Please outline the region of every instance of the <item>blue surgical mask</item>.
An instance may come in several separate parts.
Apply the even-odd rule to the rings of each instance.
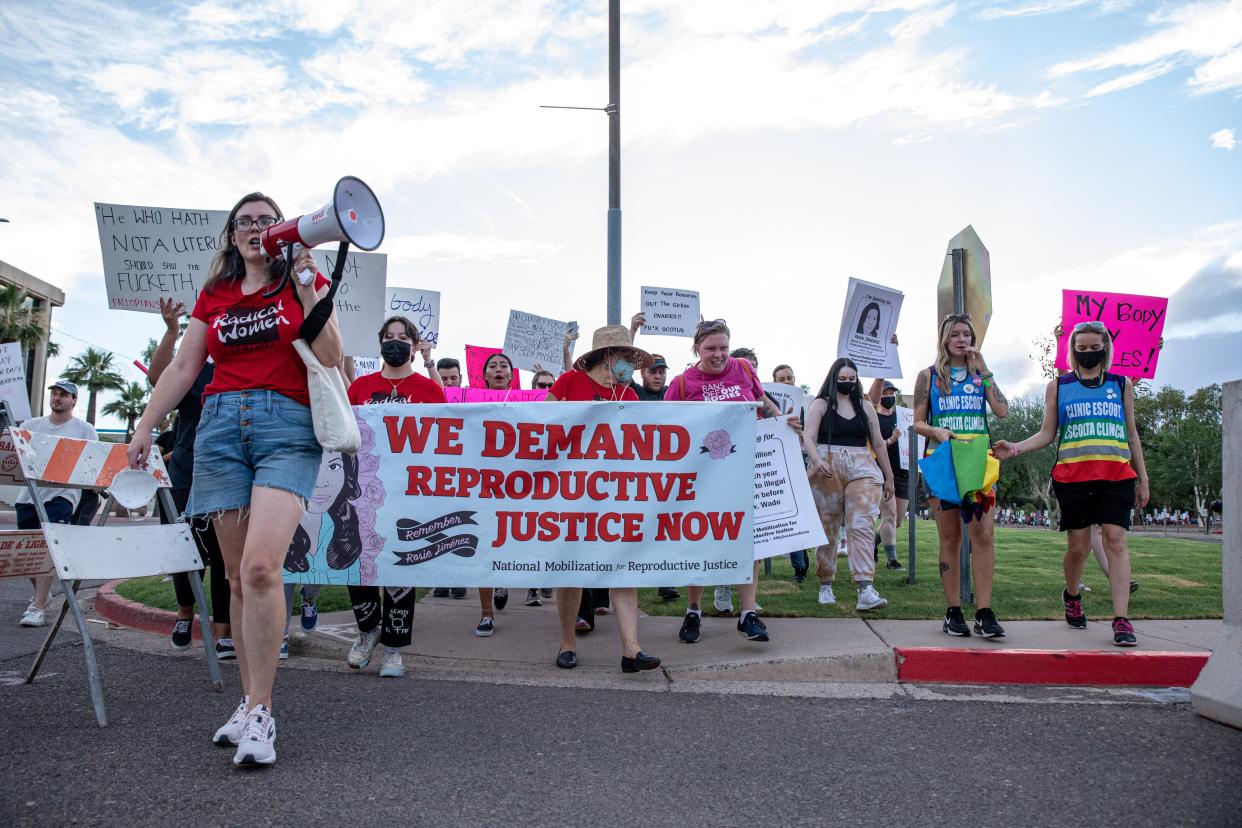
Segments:
[[[627,382],[631,380],[635,367],[627,360],[623,356],[614,363],[612,370],[614,376],[618,382]]]

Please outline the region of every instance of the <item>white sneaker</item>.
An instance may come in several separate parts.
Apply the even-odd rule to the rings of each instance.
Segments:
[[[821,584],[818,597],[818,603],[822,605],[834,605],[836,601],[831,584]]]
[[[241,738],[249,708],[248,697],[243,697],[237,708],[225,724],[218,728],[213,737],[213,744],[223,747],[237,745]]]
[[[880,596],[873,585],[869,585],[858,591],[856,610],[860,611],[884,608],[887,606],[887,600]]]
[[[274,718],[269,710],[263,705],[259,704],[249,711],[233,760],[233,765],[260,765],[265,766],[274,764],[276,760],[274,745],[276,730]]]
[[[732,588],[729,586],[716,586],[714,593],[714,607],[718,613],[732,613],[734,608],[732,600]]]
[[[402,661],[402,656],[401,652],[398,648],[388,647],[384,647],[384,651],[379,672],[379,677],[400,677],[404,675],[405,671]]]
[[[27,627],[41,627],[46,625],[46,609],[37,607],[32,601],[24,613],[20,621],[20,626]]]
[[[381,630],[379,626],[368,632],[359,632],[347,656],[347,662],[350,667],[356,669],[365,669],[368,665],[375,649],[379,642]]]

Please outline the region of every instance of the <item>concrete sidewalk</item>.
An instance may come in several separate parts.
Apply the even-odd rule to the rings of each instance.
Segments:
[[[976,683],[1188,686],[1203,666],[1221,621],[1136,621],[1139,648],[1114,648],[1108,621],[1093,621],[1086,630],[1076,630],[1059,621],[1008,621],[1006,639],[950,638],[941,632],[939,620],[793,619],[764,618],[773,639],[767,643],[748,642],[735,633],[736,618],[704,617],[700,642],[689,646],[677,640],[681,617],[641,617],[639,638],[644,651],[661,657],[667,680],[826,682],[871,682],[902,681]],[[620,647],[615,616],[597,616],[595,632],[576,637],[579,666],[575,671],[557,671],[553,664],[560,640],[552,600],[539,607],[524,607],[522,591],[514,590],[507,609],[496,613],[496,633],[489,639],[473,635],[480,609],[473,591],[464,599],[424,597],[413,616],[413,644],[406,649],[408,665],[451,666],[456,672],[505,673],[519,679],[550,670],[583,677],[619,673]],[[304,635],[296,617],[291,621],[290,653],[342,662],[356,632],[351,612],[321,614],[316,631]],[[100,590],[95,611],[116,624],[167,636],[173,614],[142,607],[119,597],[107,585]]]

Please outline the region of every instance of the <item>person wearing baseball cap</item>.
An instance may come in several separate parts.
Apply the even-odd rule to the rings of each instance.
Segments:
[[[98,437],[94,427],[82,419],[72,414],[78,398],[78,388],[72,381],[60,379],[48,386],[50,414],[26,420],[21,425],[24,430],[56,436],[95,441]],[[38,485],[35,489],[50,523],[71,523],[74,511],[78,504],[83,490],[74,488],[56,488]],[[50,574],[31,579],[35,594],[20,620],[20,626],[39,627],[46,625],[48,600],[53,579]],[[15,501],[18,529],[40,530],[41,520],[27,487],[22,487]]]
[[[640,401],[663,401],[667,380],[668,364],[663,356],[658,354],[651,354],[651,363],[640,370],[641,382],[631,381],[629,386],[635,393]]]

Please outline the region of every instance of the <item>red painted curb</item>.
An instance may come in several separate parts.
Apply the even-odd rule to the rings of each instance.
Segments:
[[[177,615],[170,611],[154,608],[126,599],[115,591],[116,586],[128,579],[118,579],[103,584],[97,592],[94,608],[99,615],[114,624],[142,631],[166,636],[170,635]],[[201,632],[197,614],[193,620],[192,633],[193,639],[201,641]]]
[[[899,682],[982,684],[1091,685],[1095,686],[1116,685],[1178,687],[1190,687],[1211,656],[1206,652],[1065,651],[1017,649],[993,650],[941,648],[899,647],[894,650]]]

